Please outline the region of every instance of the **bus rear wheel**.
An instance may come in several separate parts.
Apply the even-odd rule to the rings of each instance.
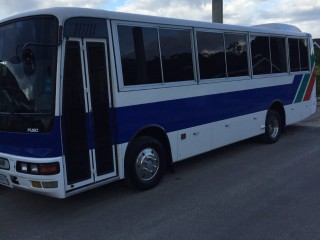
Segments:
[[[270,109],[267,113],[265,125],[265,132],[263,136],[263,139],[265,143],[269,143],[270,144],[274,143],[278,141],[280,137],[282,129],[281,119],[280,115],[276,110]]]
[[[150,137],[143,137],[138,138],[131,143],[128,150],[126,157],[125,168],[126,179],[129,185],[134,187],[140,190],[147,190],[152,188],[156,186],[161,180],[164,174],[165,168],[165,151],[162,145],[159,141],[154,138]]]

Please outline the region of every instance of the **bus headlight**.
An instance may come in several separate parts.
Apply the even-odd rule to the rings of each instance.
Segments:
[[[21,172],[26,173],[28,173],[28,164],[26,163],[22,163],[21,162],[20,167]]]
[[[30,164],[30,170],[32,174],[38,174],[39,173],[38,166],[37,164]]]
[[[30,163],[18,161],[16,165],[16,171],[18,172],[35,175],[54,175],[59,173],[60,171],[59,163],[58,162],[50,163],[39,163],[41,164],[35,163]]]
[[[0,158],[0,169],[10,170],[8,169],[10,169],[10,165],[8,159]]]

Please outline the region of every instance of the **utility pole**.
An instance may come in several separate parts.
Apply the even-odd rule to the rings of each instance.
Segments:
[[[223,23],[223,0],[212,0],[212,22],[221,23]]]

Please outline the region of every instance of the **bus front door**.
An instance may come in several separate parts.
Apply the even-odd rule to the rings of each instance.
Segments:
[[[68,192],[78,188],[111,178],[116,176],[115,158],[112,134],[112,125],[110,91],[108,69],[106,41],[102,40],[78,39],[69,39],[65,44],[65,61],[64,65],[62,117],[63,143],[67,180],[66,187]]]

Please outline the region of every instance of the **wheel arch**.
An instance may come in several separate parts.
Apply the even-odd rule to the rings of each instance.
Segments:
[[[277,111],[279,114],[281,118],[281,129],[283,130],[285,128],[286,124],[286,115],[283,103],[279,100],[274,100],[276,101],[273,101],[268,110],[272,109],[273,110]]]
[[[167,168],[171,166],[173,162],[172,159],[172,154],[170,142],[167,134],[164,128],[159,125],[147,125],[136,132],[130,140],[130,141],[127,147],[125,155],[125,166],[126,164],[127,155],[128,153],[132,143],[138,138],[143,136],[147,137],[151,137],[159,141],[163,146],[165,150],[166,154],[166,164]]]

